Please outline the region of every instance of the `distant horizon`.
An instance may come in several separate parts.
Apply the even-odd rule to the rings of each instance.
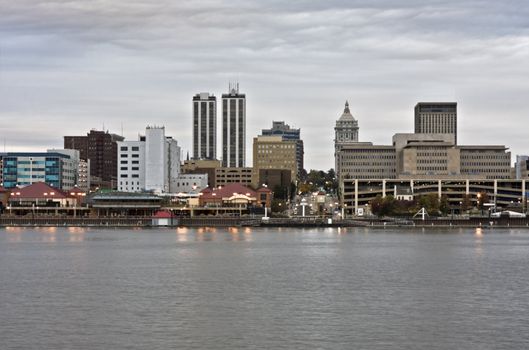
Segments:
[[[63,146],[63,136],[84,135],[92,129],[121,134],[128,140],[136,140],[148,125],[164,125],[167,134],[178,141],[184,155],[191,152],[192,97],[199,92],[209,92],[219,97],[227,91],[230,82],[238,82],[247,102],[246,166],[252,166],[252,139],[276,120],[300,129],[305,148],[305,168],[323,170],[334,168],[333,143],[335,122],[341,116],[345,100],[349,101],[351,112],[359,123],[359,141],[388,145],[394,133],[413,132],[413,109],[417,102],[458,102],[458,144],[505,145],[514,157],[529,153],[529,142],[521,125],[529,117],[526,106],[529,93],[529,4],[520,2],[500,3],[489,0],[480,2],[451,0],[424,2],[413,0],[395,2],[382,0],[367,4],[354,1],[331,0],[321,4],[304,0],[293,3],[274,1],[157,1],[88,3],[80,0],[52,3],[36,0],[22,0],[3,4],[0,24],[0,130],[5,151],[42,151]]]

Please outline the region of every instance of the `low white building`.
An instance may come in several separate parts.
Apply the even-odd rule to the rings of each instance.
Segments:
[[[175,185],[171,193],[198,193],[204,189],[208,187],[208,174],[181,174],[178,178],[174,179],[174,183]]]

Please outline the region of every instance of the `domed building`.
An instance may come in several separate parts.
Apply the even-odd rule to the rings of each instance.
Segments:
[[[358,132],[359,128],[358,126],[358,122],[353,116],[350,111],[348,102],[346,100],[344,111],[339,120],[337,120],[335,128],[335,145],[338,145],[344,143],[358,142]]]
[[[334,147],[335,145],[335,171],[339,180],[341,172],[339,157],[341,149],[345,145],[354,143],[358,143],[358,133],[359,131],[358,122],[353,116],[350,111],[348,101],[346,101],[344,110],[340,118],[336,121],[335,132]]]

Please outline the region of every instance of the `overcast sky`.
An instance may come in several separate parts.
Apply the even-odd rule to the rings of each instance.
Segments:
[[[514,154],[529,154],[529,2],[525,0],[448,0],[442,1],[408,0],[333,1],[283,0],[252,1],[94,0],[0,0],[0,136],[8,151],[32,151],[63,146],[63,135],[82,135],[94,128],[120,133],[132,141],[149,125],[165,125],[167,133],[178,140],[185,154],[191,147],[191,98],[196,92],[210,92],[219,97],[228,90],[229,81],[239,80],[241,92],[247,95],[247,165],[251,167],[251,142],[262,128],[269,128],[273,120],[283,120],[300,130],[305,144],[305,168],[328,169],[333,166],[333,127],[342,112],[345,100],[349,100],[352,114],[359,120],[361,141],[389,144],[395,132],[413,132],[413,107],[419,101],[458,101],[459,139],[460,144],[506,144]]]

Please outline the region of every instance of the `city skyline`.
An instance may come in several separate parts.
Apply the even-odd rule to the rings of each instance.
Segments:
[[[238,80],[247,98],[246,164],[251,164],[250,140],[274,120],[283,120],[301,131],[305,142],[306,168],[327,169],[333,167],[333,129],[342,112],[344,100],[349,100],[351,112],[360,125],[360,140],[386,145],[390,133],[413,131],[413,108],[419,101],[453,101],[458,103],[458,140],[465,144],[505,144],[514,155],[529,153],[529,144],[520,125],[527,117],[525,102],[529,87],[523,78],[529,75],[528,5],[517,2],[508,3],[459,1],[403,1],[396,5],[388,1],[379,1],[366,7],[354,2],[330,1],[320,5],[305,1],[288,4],[276,2],[169,2],[124,4],[117,1],[91,4],[81,2],[3,1],[0,23],[0,129],[7,151],[33,151],[62,146],[62,135],[75,135],[94,128],[122,134],[132,141],[147,124],[164,125],[185,151],[192,153],[190,97],[199,92],[209,91],[220,97],[231,81]]]

